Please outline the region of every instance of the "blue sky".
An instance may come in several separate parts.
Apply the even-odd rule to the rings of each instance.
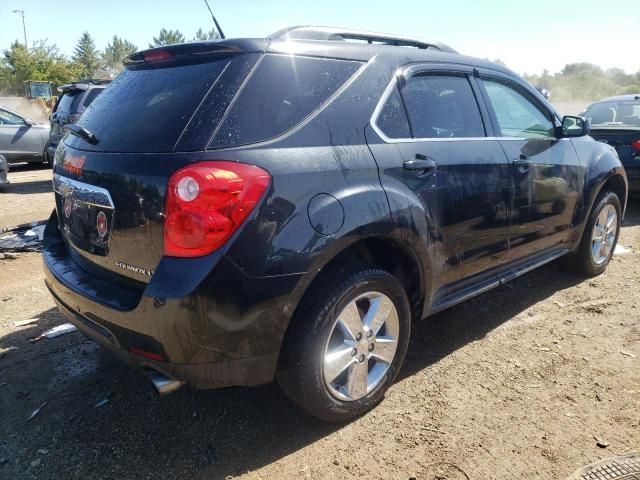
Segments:
[[[443,41],[463,53],[484,58],[501,59],[518,72],[538,73],[545,68],[555,73],[569,62],[591,62],[606,68],[618,67],[630,72],[640,71],[640,54],[633,50],[640,46],[640,0],[557,0],[513,1],[503,0],[486,1],[458,0],[370,0],[366,1],[322,0],[311,2],[299,0],[209,0],[227,37],[242,36],[265,36],[285,26],[299,24],[333,25],[410,35]],[[33,0],[0,0],[0,50],[6,49],[13,40],[23,38],[20,17],[11,10],[20,9],[25,10],[28,42],[45,38],[59,46],[63,53],[70,54],[82,31],[86,29],[94,36],[98,48],[103,48],[114,34],[127,38],[142,49],[162,27],[178,29],[190,39],[199,27],[210,29],[212,22],[203,0],[111,0],[80,2]]]

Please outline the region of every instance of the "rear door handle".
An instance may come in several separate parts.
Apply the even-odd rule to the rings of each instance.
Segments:
[[[410,171],[414,171],[419,174],[423,174],[428,172],[433,171],[437,168],[437,163],[432,159],[425,155],[421,154],[416,154],[415,159],[405,161],[403,165],[404,169]]]

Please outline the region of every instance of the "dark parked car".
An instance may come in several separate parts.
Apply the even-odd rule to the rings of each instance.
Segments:
[[[627,173],[630,192],[640,192],[640,94],[634,95],[625,95],[607,98],[590,105],[582,115],[589,119],[591,123],[591,136],[597,140],[607,143],[615,148]]]
[[[572,269],[594,276],[604,271],[612,255],[627,197],[626,175],[613,148],[587,136],[589,126],[581,117],[560,117],[539,93],[511,71],[493,63],[460,55],[445,45],[392,36],[327,28],[300,27],[282,31],[265,40],[238,39],[167,46],[135,53],[126,62],[126,69],[90,107],[57,149],[54,176],[56,209],[46,227],[44,254],[46,283],[60,308],[80,330],[128,362],[148,371],[159,392],[171,391],[185,382],[200,388],[262,384],[276,379],[290,398],[312,414],[330,421],[346,420],[367,411],[380,401],[400,369],[408,345],[411,323],[502,284],[562,256]]]
[[[49,142],[47,146],[47,159],[51,162],[58,144],[64,133],[64,126],[68,124],[72,124],[76,123],[82,114],[110,82],[110,80],[94,79],[87,79],[62,86],[57,89],[60,94],[49,118],[51,127]]]

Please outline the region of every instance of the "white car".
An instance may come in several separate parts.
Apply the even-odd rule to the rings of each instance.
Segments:
[[[28,118],[23,115],[0,106],[0,156],[4,156],[8,163],[29,162],[31,163],[42,162],[46,160],[45,149],[49,139],[50,125],[37,122]]]

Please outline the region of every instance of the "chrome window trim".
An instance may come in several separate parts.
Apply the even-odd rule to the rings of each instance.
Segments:
[[[387,87],[385,89],[373,112],[369,122],[372,128],[383,141],[388,144],[401,143],[428,142],[470,141],[523,141],[532,140],[531,138],[521,137],[497,137],[493,136],[471,137],[433,138],[390,138],[381,130],[377,124],[378,118],[388,99],[391,95],[393,91],[398,85],[398,78],[401,77],[409,78],[414,75],[416,71],[422,71],[422,65],[415,65],[415,64],[397,70]],[[433,69],[434,72],[442,73],[446,73],[446,70],[438,69]],[[554,139],[559,140],[554,137],[541,137],[540,140]],[[465,72],[461,69],[457,71],[454,66],[450,72]]]

